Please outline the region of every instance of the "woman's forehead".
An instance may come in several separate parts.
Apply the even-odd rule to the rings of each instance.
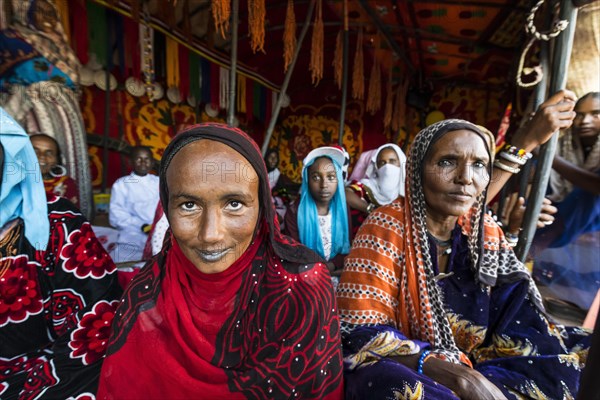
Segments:
[[[201,174],[208,176],[215,173],[230,175],[234,175],[243,171],[244,176],[248,175],[257,176],[255,169],[246,158],[230,146],[220,142],[207,139],[202,139],[190,143],[182,148],[173,158],[167,169],[167,176],[169,176],[171,171],[176,171],[193,170]]]
[[[186,161],[193,161],[198,159],[202,159],[214,157],[217,155],[221,156],[225,155],[226,159],[223,160],[234,159],[241,159],[246,160],[241,154],[231,147],[221,142],[208,139],[201,139],[192,142],[186,145],[173,157],[173,161],[177,159],[183,159]]]
[[[313,171],[325,169],[330,169],[335,170],[333,164],[332,160],[328,157],[319,157],[314,161],[312,165],[309,166],[309,171]]]
[[[490,146],[489,140],[486,135],[482,135],[471,130],[467,129],[450,130],[442,135],[438,140],[431,144],[429,152],[431,154],[452,150],[460,150],[465,153],[469,152],[473,152],[477,150],[487,152]]]
[[[596,110],[600,109],[600,98],[595,96],[589,96],[576,104],[575,111],[581,112],[582,111],[589,111]]]
[[[393,157],[391,156],[398,158],[398,155],[396,151],[393,147],[385,147],[378,153],[377,158],[378,159],[380,159],[384,157]]]
[[[32,136],[30,139],[32,143],[35,143],[44,145],[50,145],[51,147],[56,148],[57,147],[56,142],[51,138],[46,136],[40,135],[36,135],[38,136]]]

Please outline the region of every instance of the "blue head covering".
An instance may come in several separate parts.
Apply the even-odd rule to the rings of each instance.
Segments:
[[[301,197],[298,209],[298,226],[300,241],[306,246],[325,258],[324,249],[319,227],[317,206],[310,192],[308,185],[308,168],[314,163],[316,159],[323,156],[331,159],[335,169],[337,180],[337,190],[331,201],[330,208],[332,215],[332,247],[329,259],[333,258],[338,254],[347,254],[350,250],[349,230],[344,182],[341,165],[338,160],[334,159],[331,155],[318,152],[311,158],[311,153],[321,150],[325,148],[319,148],[310,153],[305,160],[302,174]],[[338,149],[333,149],[339,151],[343,158],[343,153]]]
[[[0,228],[8,222],[20,217],[24,222],[25,238],[38,250],[45,250],[49,237],[49,224],[46,197],[38,161],[32,145],[26,132],[0,106],[0,142],[2,146],[4,155],[0,193]]]

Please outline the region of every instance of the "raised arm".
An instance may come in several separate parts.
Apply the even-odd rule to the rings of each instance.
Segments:
[[[515,134],[510,142],[511,145],[524,149],[528,152],[532,152],[536,147],[548,141],[551,137],[553,133],[560,129],[565,129],[570,127],[576,114],[573,110],[576,102],[576,95],[572,92],[567,90],[563,90],[558,92],[549,98],[542,104],[529,122]],[[488,190],[487,201],[491,201],[500,191],[513,174],[494,166],[493,171],[492,179]],[[505,165],[515,168],[520,166],[503,159],[502,161]]]
[[[600,176],[597,171],[589,171],[574,164],[557,155],[554,159],[552,166],[554,170],[558,172],[561,176],[569,181],[574,185],[595,195],[600,195]]]
[[[360,211],[368,214],[368,209],[369,203],[363,199],[350,187],[346,187],[345,191],[347,204],[352,208]]]

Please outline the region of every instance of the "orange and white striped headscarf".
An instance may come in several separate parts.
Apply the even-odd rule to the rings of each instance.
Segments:
[[[360,325],[389,325],[401,331],[409,338],[429,342],[436,351],[451,361],[466,361],[466,357],[457,348],[446,316],[441,288],[436,284],[427,235],[425,201],[422,178],[424,162],[429,148],[445,133],[465,129],[475,132],[485,141],[492,162],[494,139],[490,132],[466,121],[460,120],[444,120],[426,128],[417,135],[409,153],[407,166],[406,197],[400,197],[390,204],[379,208],[369,215],[355,237],[351,251],[345,261],[345,267],[337,290],[339,312],[343,331],[348,332]],[[516,257],[505,239],[501,229],[485,212],[486,191],[482,192],[467,214],[459,218],[458,222],[468,239],[470,258],[475,269],[476,278],[482,285],[489,286],[522,278],[531,279],[528,271]],[[532,300],[541,308],[541,298],[535,286],[531,281],[530,292]]]

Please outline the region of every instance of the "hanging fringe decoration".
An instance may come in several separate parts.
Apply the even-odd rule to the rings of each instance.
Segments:
[[[398,85],[396,93],[396,101],[392,121],[392,130],[396,133],[400,130],[402,126],[402,122],[406,119],[406,105],[405,101],[408,88],[408,79],[404,79],[400,85]]]
[[[177,42],[173,39],[166,35],[166,79],[168,88],[175,87],[179,87],[180,82],[179,75],[179,46]]]
[[[284,72],[286,72],[293,58],[296,48],[297,44],[297,40],[295,35],[296,31],[296,23],[294,11],[294,7],[293,0],[288,0],[283,39],[284,49],[283,55],[284,57]]]
[[[311,72],[312,81],[313,85],[317,86],[323,76],[324,42],[324,28],[322,16],[322,0],[317,0],[315,19],[313,29],[310,64],[309,68]]]
[[[155,74],[154,45],[154,30],[149,25],[149,14],[144,6],[143,12],[144,16],[143,23],[139,23],[139,36],[140,54],[141,58],[140,63],[142,70],[146,94],[150,100],[153,98],[153,94]]]
[[[343,63],[343,30],[339,30],[336,40],[336,46],[334,52],[334,56],[333,60],[332,65],[334,69],[334,79],[335,83],[340,91],[342,87]]]
[[[362,28],[360,28],[357,40],[357,46],[354,61],[353,77],[352,98],[359,100],[363,100],[365,88],[364,87],[364,74],[363,39],[363,33]]]
[[[266,12],[265,5],[265,0],[248,0],[248,20],[250,39],[250,45],[254,54],[258,51],[265,53],[264,49],[265,29]]]
[[[373,115],[381,109],[381,71],[379,61],[374,52],[374,59],[370,77],[369,81],[369,85],[367,99],[367,104],[366,108],[369,113]]]
[[[219,67],[219,105],[220,109],[228,109],[229,97],[229,70],[223,67]]]
[[[387,129],[390,127],[392,120],[393,96],[392,84],[393,68],[390,68],[387,85],[386,90],[386,103],[384,115],[384,128]]]
[[[230,7],[230,0],[212,0],[211,3],[212,16],[215,23],[215,27],[216,31],[220,33],[223,38],[226,38],[226,33],[229,28],[229,22],[231,10]]]

